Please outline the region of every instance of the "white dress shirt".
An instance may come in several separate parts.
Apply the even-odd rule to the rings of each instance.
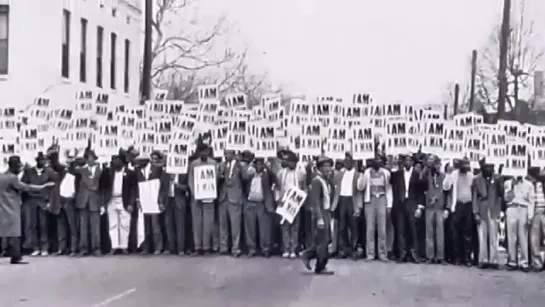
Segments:
[[[340,196],[345,196],[349,197],[353,196],[353,181],[355,172],[355,168],[350,169],[352,170],[345,170],[341,181],[340,194]]]
[[[143,173],[145,180],[148,180],[151,172],[151,164],[148,163],[146,167],[143,168]]]
[[[229,164],[229,170],[228,179],[231,179],[232,177],[235,163],[234,159],[233,161],[230,161]]]
[[[90,177],[93,177],[95,174],[97,166],[95,165],[93,166],[88,166],[88,168],[90,172]]]
[[[69,173],[66,173],[61,183],[60,188],[60,194],[62,197],[69,198],[73,198],[75,195],[75,176]]]
[[[122,187],[123,179],[124,169],[119,170],[121,171],[115,171],[114,177],[113,190],[112,196],[114,197],[118,197],[122,196]]]
[[[409,192],[410,180],[413,172],[413,168],[411,167],[408,171],[405,167],[403,170],[404,170],[404,174],[405,192],[405,198],[408,198],[409,196]]]

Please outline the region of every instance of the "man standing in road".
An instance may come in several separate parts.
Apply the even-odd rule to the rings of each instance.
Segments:
[[[312,220],[317,225],[313,245],[302,253],[302,258],[307,269],[311,270],[310,259],[316,259],[316,263],[314,271],[317,274],[334,274],[326,269],[329,257],[328,246],[331,239],[329,224],[331,219],[330,212],[332,196],[332,188],[327,179],[331,172],[333,167],[333,160],[327,157],[323,156],[318,158],[316,176],[313,178],[308,196],[308,200],[313,216]]]
[[[19,156],[11,156],[8,161],[8,171],[0,175],[0,237],[8,238],[11,251],[11,264],[27,264],[22,261],[21,244],[21,201],[20,192],[38,192],[47,187],[54,186],[54,182],[50,182],[40,185],[27,184],[23,183],[19,180],[18,175],[21,172],[22,164]]]

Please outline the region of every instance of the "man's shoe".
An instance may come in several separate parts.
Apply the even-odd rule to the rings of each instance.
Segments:
[[[289,252],[284,252],[282,255],[283,258],[289,258],[290,254]]]
[[[506,266],[506,270],[509,271],[514,271],[518,269],[517,267],[513,265],[507,264]]]
[[[23,259],[16,260],[12,259],[10,262],[10,264],[19,265],[21,265],[28,264],[28,262],[21,260]]]
[[[98,257],[102,256],[102,253],[101,252],[97,250],[98,251],[96,251],[92,254],[96,257]]]
[[[310,259],[308,257],[304,256],[302,257],[303,263],[308,270],[311,271],[312,269],[310,262]]]
[[[530,272],[530,267],[522,267],[521,270],[526,273]]]
[[[334,275],[334,271],[331,271],[326,268],[325,268],[321,270],[319,270],[315,269],[315,274],[320,275]]]
[[[38,256],[42,253],[38,250],[34,250],[30,255],[31,256],[36,257],[34,256]]]
[[[43,256],[48,256],[49,255],[48,251],[41,251],[40,255]]]
[[[158,250],[154,252],[154,255],[161,255],[162,252],[159,250]]]

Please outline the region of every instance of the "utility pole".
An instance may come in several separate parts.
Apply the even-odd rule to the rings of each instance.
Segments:
[[[454,93],[454,106],[453,115],[457,115],[458,111],[459,99],[459,83],[455,84]]]
[[[471,113],[474,109],[475,95],[475,89],[477,60],[477,50],[472,50],[471,74],[470,97],[469,106],[469,110]]]
[[[143,65],[142,80],[141,95],[141,99],[140,104],[144,104],[144,102],[150,98],[151,94],[151,83],[152,57],[152,32],[153,0],[145,0],[144,15],[145,34],[144,39]]]
[[[498,119],[504,118],[505,113],[505,107],[507,95],[508,88],[507,75],[507,61],[509,44],[510,34],[510,20],[511,4],[511,0],[504,0],[503,15],[502,23],[501,27],[500,40],[499,70],[498,75],[499,86],[498,101]]]

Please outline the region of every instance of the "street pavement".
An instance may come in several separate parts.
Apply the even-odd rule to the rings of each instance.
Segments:
[[[329,267],[336,272],[334,276],[317,276],[307,273],[300,260],[287,260],[279,258],[237,258],[213,256],[197,258],[173,256],[106,256],[99,258],[92,257],[84,258],[52,257],[26,258],[31,264],[18,266],[9,265],[9,258],[0,259],[0,306],[49,307],[97,307],[101,306],[114,307],[280,307],[331,307],[430,306],[462,306],[497,307],[510,306],[545,307],[545,273],[531,273],[496,271],[484,271],[472,268],[450,266],[402,264],[331,259]]]

